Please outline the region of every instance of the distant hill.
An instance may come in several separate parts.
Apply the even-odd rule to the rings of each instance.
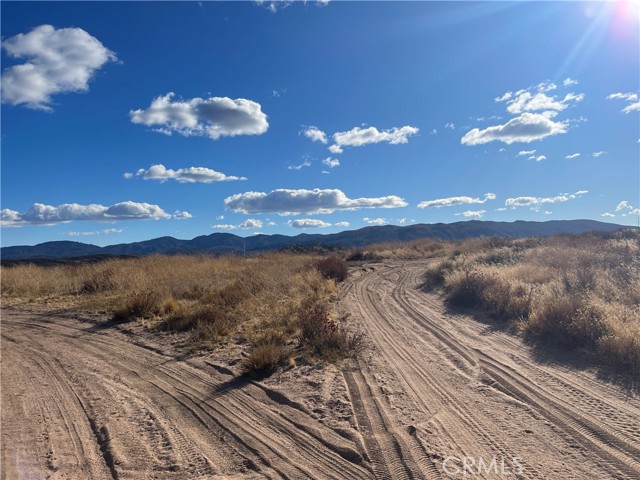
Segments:
[[[187,240],[165,237],[139,242],[112,245],[104,247],[70,241],[60,241],[48,242],[32,246],[18,246],[4,247],[0,249],[1,261],[39,258],[48,259],[78,257],[105,256],[141,256],[153,254],[200,253],[220,254],[250,252],[285,249],[307,245],[320,245],[349,248],[362,247],[376,243],[417,240],[423,238],[436,238],[446,240],[453,240],[474,237],[518,237],[549,236],[564,233],[578,234],[590,231],[614,231],[625,227],[620,225],[588,220],[568,220],[537,222],[526,221],[504,222],[481,221],[474,220],[447,224],[420,224],[405,226],[375,226],[332,234],[301,234],[296,236],[274,235],[257,235],[245,238],[226,233],[216,233]]]

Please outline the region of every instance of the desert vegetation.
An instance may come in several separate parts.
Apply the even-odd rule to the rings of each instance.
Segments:
[[[481,310],[503,323],[505,327],[520,333],[533,342],[556,345],[564,349],[580,349],[587,353],[597,362],[607,364],[619,371],[640,374],[640,234],[636,231],[625,230],[618,232],[603,234],[564,235],[538,239],[475,239],[447,243],[447,254],[441,259],[434,261],[425,273],[425,289],[441,289],[448,304]]]
[[[2,268],[2,299],[5,304],[40,305],[77,311],[108,314],[118,321],[140,320],[153,329],[177,332],[186,332],[194,349],[215,348],[223,341],[233,340],[246,346],[243,353],[242,368],[245,373],[266,373],[283,364],[295,364],[296,359],[333,361],[355,354],[363,344],[361,336],[349,333],[340,323],[340,315],[334,312],[338,283],[346,278],[347,268],[339,257],[320,258],[316,256],[272,253],[253,257],[159,256],[129,259],[114,259],[89,265],[37,266],[29,264]]]

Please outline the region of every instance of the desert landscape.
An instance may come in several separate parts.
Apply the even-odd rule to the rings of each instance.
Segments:
[[[1,1],[0,25],[0,480],[435,479],[640,480],[640,83],[640,0],[568,1],[400,1],[282,0],[196,1]]]
[[[640,278],[638,233],[629,230],[605,234],[521,239],[475,239],[453,242],[431,240],[379,245],[329,256],[283,253],[221,258],[156,256],[79,265],[38,267],[30,264],[2,268],[2,478],[467,478],[638,478],[640,474],[640,404],[638,385]],[[477,277],[506,280],[504,303],[496,303],[496,291],[478,290]],[[554,290],[552,304],[564,308],[567,317],[548,314],[547,290]],[[527,308],[523,307],[522,285],[530,285]],[[460,285],[462,271],[470,285]]]

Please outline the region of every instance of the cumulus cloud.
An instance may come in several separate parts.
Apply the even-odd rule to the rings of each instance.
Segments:
[[[172,100],[176,96],[172,91],[165,95],[155,98],[148,109],[130,110],[129,115],[133,123],[156,127],[160,133],[171,134],[175,132],[185,136],[203,136],[216,140],[223,136],[258,135],[265,133],[268,128],[267,115],[262,112],[260,103],[241,98],[233,99],[226,97],[212,97],[204,99],[198,97],[187,100]]]
[[[505,125],[500,125],[492,126],[482,130],[475,128],[470,131],[461,139],[461,143],[465,145],[478,145],[487,143],[493,141],[500,141],[504,143],[509,144],[516,142],[528,143],[545,138],[552,135],[563,134],[567,132],[568,125],[568,121],[556,122],[542,114],[526,112],[510,120]]]
[[[318,228],[324,228],[331,227],[332,224],[320,220],[314,219],[297,219],[289,222],[290,226],[297,229]]]
[[[319,142],[324,144],[328,143],[327,136],[325,132],[314,126],[311,126],[304,130],[303,134],[314,142]]]
[[[50,225],[75,221],[107,221],[152,219],[156,220],[172,218],[163,209],[156,205],[127,201],[108,206],[104,206],[97,204],[84,205],[76,204],[65,204],[57,206],[52,206],[39,203],[35,203],[26,213],[20,213],[13,210],[5,209],[0,212],[1,226]]]
[[[303,162],[303,163],[296,165],[291,165],[287,167],[290,170],[300,170],[311,166],[311,162],[307,159],[306,158]]]
[[[420,129],[410,126],[397,127],[386,130],[379,130],[374,126],[366,128],[356,127],[348,131],[334,133],[332,137],[335,143],[329,148],[332,153],[342,153],[342,147],[348,146],[355,147],[384,142],[391,144],[404,144],[408,143],[408,138],[418,133]]]
[[[98,231],[85,231],[81,232],[75,231],[71,231],[66,234],[73,237],[86,236],[106,235],[111,234],[116,234],[123,233],[124,229],[109,228],[111,229],[105,229]]]
[[[446,123],[444,127],[448,129],[455,129],[455,124],[453,122],[449,122],[447,123]]]
[[[323,160],[322,159],[322,164],[330,168],[334,168],[340,166],[340,161],[337,159],[329,157],[328,157]]]
[[[620,92],[611,94],[606,97],[607,100],[622,100],[628,102],[627,106],[625,106],[621,111],[627,114],[633,111],[640,110],[640,101],[638,101],[638,94],[630,92],[628,93],[618,93]]]
[[[363,220],[366,223],[370,225],[385,225],[385,224],[389,223],[387,219],[383,218],[374,218],[364,217]]]
[[[129,173],[124,174],[125,179],[130,179],[135,176],[139,176],[146,180],[156,180],[162,183],[168,180],[174,180],[180,183],[210,183],[228,181],[233,181],[248,180],[244,177],[229,176],[211,169],[203,167],[197,167],[181,168],[176,170],[168,169],[163,164],[156,164],[147,169],[139,169],[135,174]]]
[[[601,214],[602,217],[608,217],[610,218],[615,217],[615,214],[609,213],[610,212],[606,212]]]
[[[563,86],[568,87],[566,86],[571,86],[576,85],[579,83],[578,81],[569,77],[567,77],[563,82]]]
[[[539,162],[547,159],[548,158],[544,155],[540,155],[536,156],[531,156],[527,158],[530,160],[535,160],[533,161]]]
[[[515,208],[518,207],[528,206],[535,210],[539,210],[541,205],[566,202],[581,197],[589,192],[585,190],[581,190],[571,194],[566,194],[568,193],[561,194],[551,197],[538,197],[526,196],[507,198],[504,205]]]
[[[482,218],[483,216],[486,212],[486,210],[481,210],[473,211],[469,210],[464,212],[455,214],[455,215],[459,216],[461,215],[467,218]]]
[[[592,156],[596,158],[600,157],[606,154],[608,152],[604,151],[593,152]]]
[[[448,197],[420,202],[417,207],[423,209],[433,207],[437,208],[444,207],[448,207],[466,204],[483,204],[489,200],[493,200],[497,197],[492,193],[486,193],[483,198],[474,198],[467,196]]]
[[[494,100],[497,102],[507,104],[507,112],[514,114],[520,114],[525,112],[546,111],[554,111],[558,112],[567,108],[570,104],[581,102],[584,98],[584,94],[567,93],[563,98],[553,95],[547,95],[547,92],[558,89],[555,84],[548,82],[544,82],[535,86],[520,90],[514,93],[508,92]],[[577,82],[570,79],[566,79],[563,83],[564,86],[575,85]]]
[[[334,226],[339,227],[349,227],[350,225],[350,223],[346,221],[341,221],[343,222],[338,222],[334,224]]]
[[[51,96],[59,93],[84,92],[89,91],[89,83],[95,72],[108,62],[117,60],[116,55],[108,49],[98,40],[82,29],[78,28],[67,28],[57,29],[50,25],[41,25],[25,34],[19,34],[2,41],[2,47],[11,58],[26,59],[25,63],[5,68],[1,78],[2,102],[16,105],[23,104],[30,108],[51,111]]]
[[[263,228],[263,221],[256,219],[247,219],[241,223],[236,225],[228,224],[222,224],[214,225],[210,228],[220,230],[257,229]]]
[[[581,154],[579,153],[573,153],[575,154],[570,154],[564,157],[567,159],[573,159],[581,156]]]
[[[227,197],[224,201],[226,209],[247,214],[268,213],[277,213],[281,215],[314,214],[325,214],[332,213],[337,210],[356,210],[366,208],[396,208],[408,206],[402,198],[395,196],[350,199],[341,191],[337,189],[315,189],[311,190],[303,189],[277,189],[268,193],[251,191]]]
[[[194,217],[189,213],[190,212],[185,211],[176,210],[173,215],[172,218],[179,220],[190,219]]]
[[[527,156],[532,155],[536,153],[536,152],[535,148],[534,150],[529,150],[527,151],[523,150],[518,152],[518,156]]]

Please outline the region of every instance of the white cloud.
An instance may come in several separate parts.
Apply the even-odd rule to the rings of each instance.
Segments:
[[[243,98],[233,99],[226,97],[195,98],[187,100],[173,101],[174,93],[170,92],[165,95],[155,98],[148,109],[133,110],[129,112],[130,118],[133,123],[149,126],[158,126],[166,133],[178,133],[184,136],[205,136],[215,140],[223,136],[252,135],[259,135],[265,133],[268,128],[267,116],[262,112],[260,104]]]
[[[635,208],[628,212],[628,215],[640,215],[640,208]]]
[[[529,150],[527,151],[523,150],[518,152],[518,156],[525,156],[532,155],[536,153],[536,152],[535,148],[534,150]]]
[[[380,131],[375,127],[362,128],[356,127],[349,131],[341,132],[337,132],[332,135],[335,144],[330,147],[331,153],[341,153],[342,147],[346,146],[357,147],[369,144],[385,142],[391,144],[403,144],[408,143],[408,137],[418,133],[420,129],[410,126],[404,126],[400,128],[394,128]]]
[[[633,111],[640,110],[640,103],[638,100],[638,94],[630,92],[628,93],[618,93],[620,92],[611,94],[606,97],[607,100],[617,99],[629,102],[628,105],[623,108],[622,111],[627,114]]]
[[[507,208],[503,207],[499,207],[501,208],[497,208],[496,211],[501,211],[499,212],[507,211]]]
[[[311,162],[307,159],[306,158],[303,162],[303,163],[296,165],[291,165],[287,167],[290,170],[300,170],[304,168],[309,167],[311,166]]]
[[[366,223],[370,225],[384,225],[389,223],[387,219],[383,218],[372,218],[366,217],[362,220]]]
[[[454,214],[457,216],[461,215],[467,218],[482,218],[483,216],[486,212],[485,210],[471,211],[465,211],[465,212]]]
[[[449,122],[447,123],[446,123],[444,127],[448,129],[455,129],[455,124],[453,122]]]
[[[36,203],[26,212],[21,214],[17,211],[6,209],[2,210],[0,225],[5,226],[50,225],[75,221],[107,221],[151,219],[157,220],[172,218],[161,207],[152,204],[127,201],[108,206],[96,204],[85,205],[75,204],[66,204],[54,206]]]
[[[237,225],[227,224],[220,224],[214,225],[210,228],[218,230],[227,230],[250,229],[259,229],[263,227],[263,221],[256,219],[246,219],[245,221]]]
[[[492,193],[486,193],[483,199],[466,196],[451,197],[431,200],[421,202],[416,206],[419,208],[426,208],[435,207],[437,208],[454,206],[466,204],[483,204],[489,200],[493,200],[497,197]]]
[[[86,236],[106,235],[111,234],[116,234],[123,233],[124,229],[109,228],[111,229],[106,229],[98,231],[86,231],[82,232],[72,231],[68,232],[68,235],[73,237]]]
[[[190,219],[194,217],[189,213],[190,212],[176,210],[173,215],[172,218],[179,220]]]
[[[540,155],[536,156],[531,156],[527,158],[530,160],[535,160],[533,161],[539,162],[547,159],[548,158],[544,155]]]
[[[338,222],[334,224],[334,226],[339,227],[349,227],[350,225],[350,223],[345,221],[341,221],[343,222]]]
[[[533,141],[540,140],[549,136],[566,133],[568,125],[567,121],[559,122],[555,122],[543,114],[533,113],[524,113],[519,116],[512,119],[503,125],[492,126],[482,130],[475,128],[470,131],[461,139],[461,143],[467,145],[478,145],[487,143],[493,141],[500,141],[507,144],[518,142],[529,143]]]
[[[331,227],[332,224],[319,220],[315,219],[299,219],[288,222],[292,227],[297,229],[316,228],[324,228]]]
[[[293,0],[255,0],[256,4],[265,8],[271,12],[275,14],[279,10],[284,9],[289,7],[293,4]]]
[[[568,87],[566,86],[571,86],[576,85],[579,83],[578,81],[569,77],[567,77],[563,82],[563,86]]]
[[[619,99],[632,102],[638,101],[638,95],[634,93],[629,92],[629,93],[622,94],[624,93],[617,93],[611,94],[606,97],[607,100],[615,99]]]
[[[319,142],[325,144],[328,142],[327,136],[325,132],[321,130],[314,126],[310,126],[303,132],[305,136],[315,142]]]
[[[591,155],[596,158],[597,158],[606,154],[608,152],[604,151],[597,151],[599,152],[595,152]]]
[[[148,169],[139,169],[134,175],[139,176],[146,180],[156,180],[162,182],[169,180],[174,180],[180,183],[208,183],[228,181],[235,181],[248,180],[244,177],[229,176],[211,169],[203,167],[197,167],[181,168],[176,170],[168,169],[162,164],[153,165]],[[135,176],[131,173],[125,173],[123,177],[130,179]]]
[[[633,209],[633,207],[630,203],[629,201],[623,200],[618,205],[615,210],[617,212],[623,210],[629,209]]]
[[[567,159],[573,159],[581,156],[581,154],[579,153],[573,153],[575,154],[570,154],[564,157]]]
[[[2,42],[2,47],[10,57],[27,59],[25,63],[9,67],[4,70],[1,80],[2,102],[14,105],[24,104],[30,108],[51,111],[51,96],[59,93],[84,92],[89,91],[89,83],[95,72],[108,62],[117,60],[116,56],[98,40],[80,28],[68,28],[56,29],[50,25],[41,25],[25,34],[18,34]]]
[[[329,157],[325,158],[327,159],[322,160],[322,164],[330,168],[332,168],[340,166],[340,161],[337,159]]]
[[[607,212],[601,214],[602,217],[609,217],[611,218],[616,216],[615,214]]]
[[[227,197],[224,201],[226,209],[247,214],[266,213],[273,212],[281,215],[318,214],[332,213],[337,210],[356,210],[364,208],[396,208],[408,206],[402,198],[395,196],[350,199],[341,191],[337,189],[315,189],[311,190],[303,189],[277,189],[268,193],[251,191]]]
[[[529,206],[539,210],[540,205],[564,202],[578,198],[588,193],[586,190],[581,190],[571,194],[561,194],[551,197],[536,197],[526,196],[510,198],[506,198],[505,205],[516,208],[515,207]]]
[[[507,103],[507,112],[514,114],[520,114],[525,112],[544,111],[554,111],[558,112],[567,108],[572,102],[575,103],[581,102],[584,98],[584,94],[567,93],[563,98],[553,95],[547,95],[547,92],[557,89],[555,84],[547,82],[543,82],[534,87],[520,90],[515,93],[509,92],[495,99],[496,102]],[[569,84],[565,79],[564,86],[572,85],[578,83],[568,78]]]

